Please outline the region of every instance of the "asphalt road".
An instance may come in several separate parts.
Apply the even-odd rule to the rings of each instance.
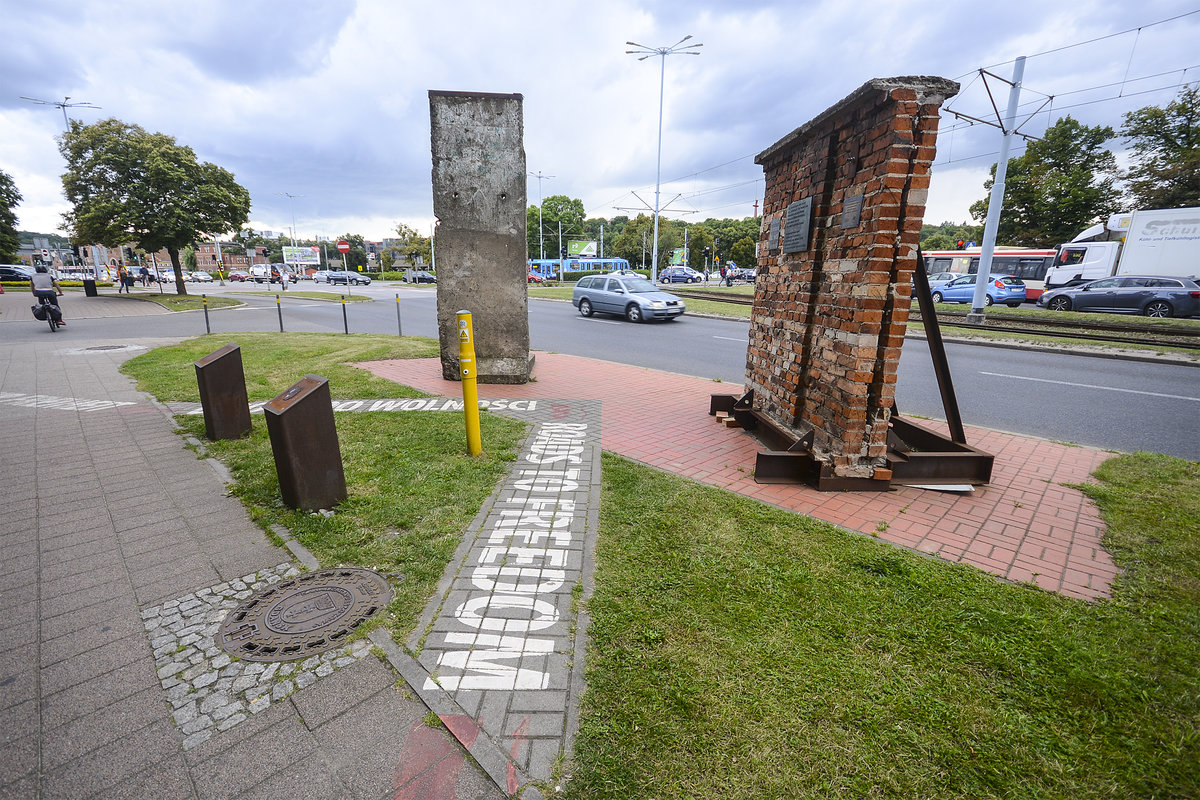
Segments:
[[[964,423],[1121,451],[1148,450],[1200,461],[1200,368],[1088,356],[950,343],[946,348]],[[529,305],[532,348],[614,361],[742,384],[749,325],[744,322],[685,316],[673,322],[635,325],[615,317],[582,318],[568,303],[532,300]],[[436,336],[436,290],[376,286],[350,289],[352,293],[372,296],[377,302],[346,304],[350,332],[396,333],[398,306],[405,335]],[[896,400],[901,413],[945,419],[926,342],[909,338],[902,354]],[[195,335],[206,331],[200,311],[164,316],[81,321],[66,332],[72,338],[81,334],[119,339]],[[210,312],[212,332],[280,329],[274,293],[252,288],[204,286],[209,295],[235,291],[249,303],[245,308]],[[343,305],[285,297],[282,304],[285,331],[343,331]],[[10,342],[51,335],[46,327],[29,320],[26,324],[4,323],[4,338]]]

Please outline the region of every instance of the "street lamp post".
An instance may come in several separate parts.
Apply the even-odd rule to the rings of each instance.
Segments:
[[[651,281],[657,281],[657,263],[660,207],[661,165],[663,106],[665,79],[665,57],[674,54],[700,55],[695,49],[704,45],[700,44],[684,45],[692,36],[688,35],[670,47],[655,48],[631,42],[625,44],[639,49],[625,51],[629,54],[640,54],[639,61],[643,61],[653,55],[660,55],[660,103],[659,114],[654,223]]]
[[[279,195],[289,197],[291,207],[292,225],[290,232],[291,233],[292,247],[296,247],[296,227],[295,222],[294,199],[300,197],[304,197],[304,195],[294,194],[283,192]]]
[[[555,177],[551,175],[543,175],[540,171],[536,174],[531,172],[527,174],[538,179],[539,183],[539,258],[544,261],[544,244],[542,222],[542,179],[551,179]]]

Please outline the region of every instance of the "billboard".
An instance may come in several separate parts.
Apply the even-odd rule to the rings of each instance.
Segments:
[[[598,250],[596,241],[572,240],[568,240],[568,257],[596,257]]]
[[[320,253],[320,249],[315,246],[300,247],[282,246],[282,251],[285,264],[292,265],[314,265],[318,266],[321,264]]]

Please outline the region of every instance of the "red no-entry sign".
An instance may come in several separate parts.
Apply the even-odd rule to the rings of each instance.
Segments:
[[[339,240],[336,245],[339,252],[343,253],[347,253],[350,249],[350,245],[347,241],[343,240]]]

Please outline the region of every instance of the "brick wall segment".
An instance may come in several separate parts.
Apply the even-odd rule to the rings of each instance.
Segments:
[[[916,250],[929,183],[929,169],[935,153],[939,106],[958,91],[957,83],[941,78],[911,77],[872,80],[756,156],[765,173],[764,207],[758,250],[760,257],[747,360],[747,385],[755,391],[757,409],[799,437],[812,430],[815,436],[814,454],[828,461],[842,477],[872,477],[883,468],[887,427],[893,403],[896,368],[907,322]],[[812,197],[808,242],[803,251],[784,253],[790,204]],[[842,229],[845,201],[862,196],[858,225]],[[769,236],[778,223],[779,237]]]

